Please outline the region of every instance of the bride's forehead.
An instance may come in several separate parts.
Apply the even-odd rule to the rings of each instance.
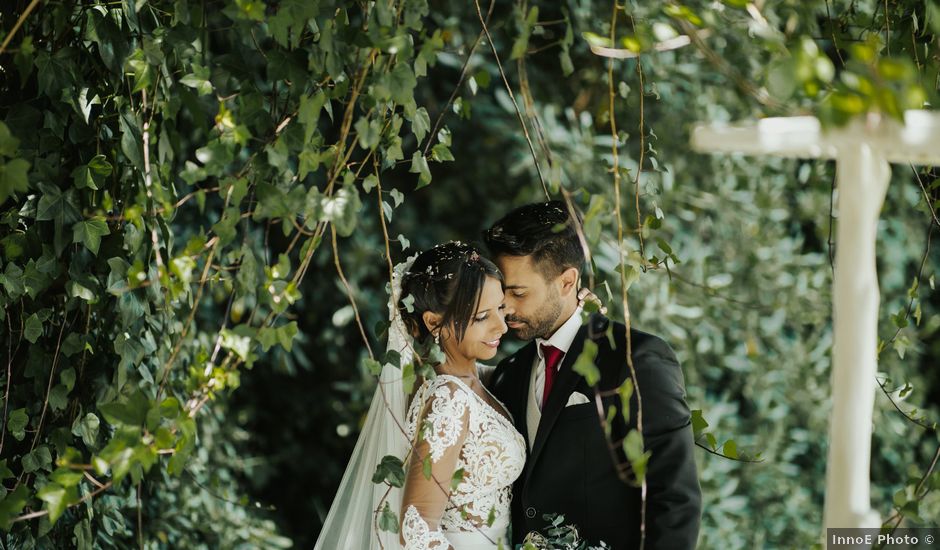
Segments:
[[[489,302],[497,302],[501,301],[503,296],[502,283],[497,279],[493,277],[486,277],[480,299],[480,309],[486,309],[486,304]]]

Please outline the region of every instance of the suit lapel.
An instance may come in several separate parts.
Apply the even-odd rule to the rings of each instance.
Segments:
[[[528,448],[527,425],[526,409],[528,401],[528,395],[531,376],[531,371],[533,367],[536,348],[534,341],[526,345],[517,352],[514,367],[511,372],[513,377],[509,386],[512,393],[507,405],[513,417],[514,423],[518,431],[522,434]]]
[[[527,463],[526,483],[535,463],[538,459],[547,438],[555,422],[565,407],[568,397],[583,377],[572,370],[573,364],[582,351],[589,326],[585,325],[580,328],[563,360],[549,396],[544,408],[533,445]]]

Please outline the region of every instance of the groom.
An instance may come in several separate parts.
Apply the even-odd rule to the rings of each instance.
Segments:
[[[582,537],[590,542],[606,541],[614,550],[639,548],[641,525],[641,490],[622,481],[616,471],[627,462],[621,444],[628,431],[637,427],[637,394],[630,399],[629,423],[623,420],[620,397],[614,390],[631,376],[626,360],[627,343],[624,325],[596,314],[582,327],[577,295],[581,270],[585,259],[574,224],[563,201],[525,205],[509,213],[483,234],[487,245],[504,276],[506,306],[511,312],[505,319],[517,337],[530,342],[498,365],[490,384],[494,395],[507,405],[529,446],[525,469],[513,487],[513,543],[519,544],[527,533],[547,527],[543,514],[563,514],[565,524],[576,524]],[[644,446],[651,454],[646,473],[645,549],[693,549],[696,544],[701,514],[701,496],[693,453],[694,443],[682,372],[673,351],[659,338],[631,328],[632,359],[642,402]],[[594,388],[572,368],[588,340],[598,346],[594,361],[601,378]],[[610,406],[615,406],[609,446],[601,423]],[[602,415],[594,399],[599,389]]]

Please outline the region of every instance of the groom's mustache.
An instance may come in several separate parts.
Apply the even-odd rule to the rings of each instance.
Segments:
[[[526,319],[512,315],[507,315],[505,318],[505,322],[509,323],[526,324],[530,324]]]

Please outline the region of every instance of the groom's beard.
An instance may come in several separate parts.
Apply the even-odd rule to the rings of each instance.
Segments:
[[[557,322],[562,310],[562,305],[558,296],[551,296],[531,317],[522,317],[514,314],[506,316],[506,322],[519,323],[521,326],[510,328],[514,336],[520,340],[527,341],[537,338],[546,338],[552,334],[554,326]]]

